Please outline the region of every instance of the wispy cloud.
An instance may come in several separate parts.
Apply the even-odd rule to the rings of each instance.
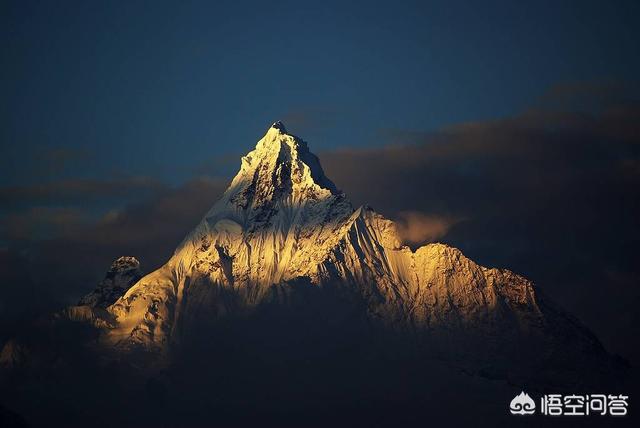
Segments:
[[[396,227],[398,234],[405,244],[412,245],[421,245],[429,242],[433,242],[446,235],[450,227],[458,221],[456,220],[442,216],[430,215],[416,211],[400,211],[395,218]]]
[[[17,205],[32,205],[49,203],[53,202],[57,204],[85,202],[103,198],[119,197],[143,193],[146,195],[166,189],[166,185],[155,179],[148,177],[128,177],[130,178],[99,180],[95,179],[72,179],[55,181],[41,184],[8,186],[0,187],[0,203],[5,208]]]

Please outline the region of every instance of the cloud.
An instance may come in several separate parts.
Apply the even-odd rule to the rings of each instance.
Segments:
[[[154,247],[152,260],[158,260],[157,255],[165,259],[174,249],[166,246],[175,246],[198,221],[221,195],[228,184],[226,180],[219,179],[199,178],[190,181],[181,186],[161,192],[148,200],[129,205],[123,209],[109,211],[95,224],[86,229],[67,235],[66,239],[77,242],[88,242],[110,247],[134,250],[149,254],[149,245]]]
[[[73,229],[88,221],[83,210],[75,207],[42,207],[36,206],[20,212],[13,212],[1,218],[0,225],[0,236],[12,241],[18,241],[31,240],[35,237],[43,239],[49,237],[56,236],[62,233],[68,233]]]
[[[54,203],[58,205],[62,204],[92,201],[104,198],[116,198],[126,196],[143,196],[166,189],[166,185],[155,179],[148,177],[128,177],[128,178],[104,180],[92,179],[72,179],[55,181],[41,184],[8,186],[0,187],[0,203],[5,209],[22,205],[32,206],[38,204]]]
[[[421,245],[429,242],[433,242],[446,235],[447,231],[455,222],[454,220],[439,216],[429,215],[416,211],[400,211],[395,220],[397,232],[404,243],[408,245]]]
[[[42,262],[54,269],[59,261],[61,266],[66,264],[65,259],[70,256],[92,266],[93,271],[100,273],[117,257],[123,255],[134,255],[142,261],[145,269],[150,270],[165,262],[177,245],[198,222],[210,207],[220,196],[226,187],[226,180],[208,179],[200,178],[188,182],[176,188],[168,188],[150,198],[129,205],[121,209],[109,210],[96,221],[88,223],[80,223],[66,229],[64,233],[52,239],[43,241],[31,250],[33,258]],[[56,254],[55,248],[65,248],[62,260]]]

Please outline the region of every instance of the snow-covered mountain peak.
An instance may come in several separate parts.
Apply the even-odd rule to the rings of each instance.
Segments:
[[[233,220],[242,224],[248,219],[271,217],[274,211],[292,209],[330,199],[337,196],[343,197],[334,184],[326,177],[318,159],[309,149],[305,141],[289,133],[281,122],[275,122],[258,142],[254,150],[242,157],[240,169],[222,198],[205,217],[217,219],[224,213],[224,217],[229,218],[230,211]]]
[[[307,143],[301,139],[289,133],[282,122],[276,121],[267,131],[263,137],[257,143],[255,150],[249,153],[247,156],[252,155],[259,157],[269,153],[277,152],[278,153],[282,152],[281,160],[285,161],[297,157],[305,153],[309,153]]]
[[[276,121],[270,126],[262,139],[258,141],[258,145],[256,148],[260,146],[265,146],[271,144],[276,144],[282,142],[281,136],[286,135],[290,135],[282,122]]]
[[[240,242],[248,242],[258,236],[269,236],[275,240],[274,247],[269,248],[269,252],[285,244],[297,248],[299,237],[303,235],[327,234],[350,217],[354,210],[350,202],[325,175],[317,157],[309,151],[307,143],[295,136],[288,133],[281,122],[275,122],[258,142],[255,148],[242,158],[240,169],[221,198],[209,211],[198,226],[176,250],[176,254],[191,260],[191,250],[198,248],[205,242],[224,249],[229,254],[235,253]],[[278,270],[270,280],[283,272]]]

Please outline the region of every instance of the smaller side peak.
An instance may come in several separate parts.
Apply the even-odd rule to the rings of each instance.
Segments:
[[[106,274],[104,278],[93,291],[81,298],[78,303],[79,306],[85,306],[105,308],[112,304],[125,294],[127,290],[133,286],[143,275],[140,269],[140,263],[135,257],[129,256],[122,256],[115,260]]]
[[[286,134],[287,132],[285,125],[280,121],[278,120],[271,125],[271,128],[274,129],[278,130],[281,132]]]
[[[121,256],[114,261],[110,267],[109,272],[113,272],[115,273],[119,272],[123,272],[131,270],[136,270],[140,268],[140,263],[135,257],[131,256]]]

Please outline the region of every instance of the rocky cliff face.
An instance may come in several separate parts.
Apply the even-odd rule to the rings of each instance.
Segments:
[[[242,160],[241,168],[222,197],[182,243],[164,266],[141,279],[107,309],[116,322],[104,333],[103,342],[123,353],[139,349],[160,356],[199,326],[230,318],[247,316],[267,304],[290,305],[302,289],[320,290],[332,299],[323,312],[339,312],[337,301],[348,303],[368,327],[429,338],[444,349],[477,355],[475,343],[489,350],[488,359],[502,353],[505,359],[531,351],[541,356],[561,353],[564,357],[580,348],[594,355],[605,354],[597,340],[576,322],[542,302],[530,281],[508,270],[485,268],[468,259],[457,249],[441,244],[430,244],[413,251],[401,243],[394,224],[367,206],[354,209],[348,200],[325,175],[317,159],[302,140],[289,134],[278,121]]]

